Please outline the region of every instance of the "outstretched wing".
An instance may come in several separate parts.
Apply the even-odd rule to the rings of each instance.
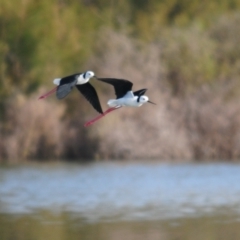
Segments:
[[[140,96],[144,95],[147,90],[148,89],[143,89],[133,92],[134,96]]]
[[[87,83],[80,85],[76,85],[76,87],[84,96],[90,103],[96,111],[97,111],[102,114],[104,114],[103,113],[99,99],[96,91],[92,85],[88,82]]]
[[[108,78],[96,78],[99,80],[106,83],[113,85],[114,89],[115,89],[115,93],[117,98],[122,98],[127,92],[132,90],[133,83],[129,81],[124,79]]]
[[[75,74],[68,76],[61,79],[58,88],[57,86],[57,90],[56,95],[58,99],[61,99],[67,96],[71,91],[76,84],[77,82],[77,77],[80,75],[78,74]]]

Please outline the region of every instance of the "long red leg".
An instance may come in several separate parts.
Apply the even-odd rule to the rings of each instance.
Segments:
[[[55,88],[43,95],[38,98],[39,100],[42,99],[46,98],[47,97],[53,93],[57,91],[57,87],[55,87]]]
[[[91,125],[100,119],[105,116],[109,113],[122,107],[120,106],[116,106],[118,107],[113,107],[108,109],[102,114],[91,120],[85,123],[84,126],[87,127]]]

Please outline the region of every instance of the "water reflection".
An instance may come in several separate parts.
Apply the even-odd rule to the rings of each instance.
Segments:
[[[236,218],[221,215],[212,217],[190,218],[182,218],[175,220],[147,221],[137,221],[105,222],[89,223],[77,218],[73,218],[69,213],[54,214],[49,211],[40,211],[34,214],[20,215],[0,214],[0,239],[3,240],[44,240],[48,239],[55,240],[87,240],[91,239],[98,240],[146,240],[174,240],[178,239],[187,240],[200,240],[204,239],[215,240],[225,240],[227,239],[236,240],[240,239],[239,222]],[[223,223],[222,219],[229,220]]]

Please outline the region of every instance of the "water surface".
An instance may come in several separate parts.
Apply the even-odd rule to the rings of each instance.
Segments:
[[[18,224],[36,224],[40,226],[51,225],[61,229],[63,225],[69,227],[71,233],[89,229],[93,230],[100,226],[107,232],[110,223],[113,230],[116,226],[116,231],[132,231],[143,223],[145,227],[139,227],[151,232],[149,229],[155,228],[158,239],[171,239],[164,233],[170,227],[172,232],[185,224],[190,229],[189,225],[198,220],[204,227],[206,222],[213,226],[224,225],[220,228],[240,224],[240,164],[182,164],[132,163],[128,164],[110,163],[98,163],[86,165],[67,165],[63,164],[53,165],[40,165],[0,168],[0,225],[5,226],[13,231]],[[5,238],[1,237],[1,228],[0,231],[0,239],[9,240],[11,236]],[[66,238],[62,237],[57,239],[72,239],[66,234]],[[86,240],[90,236],[86,233]],[[234,229],[237,233],[239,228]],[[155,239],[149,236],[148,239]],[[104,239],[109,239],[104,235]]]

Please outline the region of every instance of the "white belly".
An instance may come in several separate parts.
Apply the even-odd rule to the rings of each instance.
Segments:
[[[108,105],[111,107],[120,106],[126,106],[135,107],[139,107],[143,104],[138,102],[137,101],[137,97],[133,97],[135,98],[124,98],[116,99],[112,99],[108,101]]]

